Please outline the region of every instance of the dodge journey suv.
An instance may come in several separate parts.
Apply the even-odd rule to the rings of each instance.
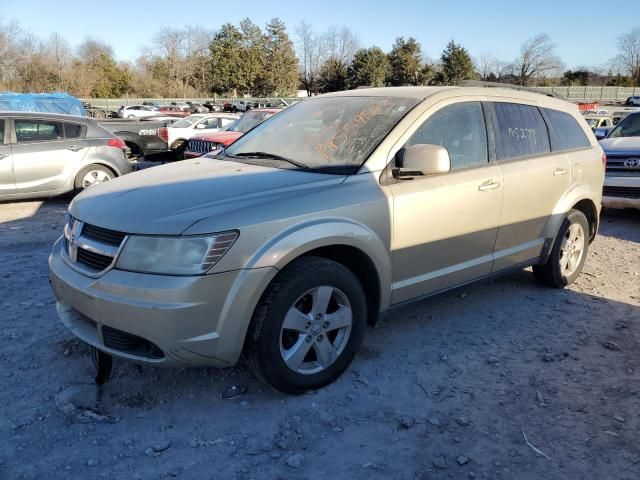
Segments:
[[[127,175],[81,193],[70,205],[64,230],[48,261],[60,320],[99,355],[159,366],[232,366],[244,354],[258,377],[284,392],[297,393],[322,386],[336,379],[349,365],[361,345],[366,328],[389,308],[508,270],[532,266],[535,277],[546,285],[562,288],[578,277],[598,226],[604,171],[603,152],[575,106],[544,95],[498,88],[402,87],[357,90],[320,96],[296,104],[259,125],[225,149],[206,156]]]

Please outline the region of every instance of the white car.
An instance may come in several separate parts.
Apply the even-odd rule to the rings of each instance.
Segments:
[[[118,111],[118,116],[122,118],[132,119],[137,118],[142,118],[154,116],[158,115],[158,110],[152,106],[142,105],[134,105],[132,106],[121,107]]]
[[[210,114],[194,114],[179,120],[171,125],[167,127],[167,143],[172,150],[177,151],[184,150],[189,139],[197,134],[215,132],[229,125],[238,119],[239,115],[219,113],[214,113]]]

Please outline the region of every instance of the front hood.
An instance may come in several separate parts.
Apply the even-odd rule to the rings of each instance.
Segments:
[[[209,158],[196,158],[132,173],[86,190],[75,198],[70,207],[70,212],[74,217],[91,224],[122,232],[144,234],[180,234],[197,221],[257,205],[271,204],[281,199],[332,187],[341,183],[347,177],[251,165]]]
[[[617,137],[615,138],[608,138],[604,139],[599,142],[601,146],[605,152],[609,151],[624,150],[635,150],[640,156],[640,137]]]
[[[228,131],[224,131],[222,132],[215,132],[208,134],[202,134],[192,138],[194,139],[220,143],[227,145],[234,141],[238,138],[244,134],[242,132]]]

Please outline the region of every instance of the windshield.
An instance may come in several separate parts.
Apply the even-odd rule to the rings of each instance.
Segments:
[[[232,131],[245,133],[252,129],[268,118],[275,114],[271,112],[254,111],[245,113],[240,119],[232,124],[227,130]]]
[[[204,117],[200,115],[191,115],[182,119],[181,119],[173,124],[172,123],[172,127],[179,128],[187,128],[191,126]]]
[[[311,169],[339,173],[354,173],[364,162],[375,148],[406,113],[418,103],[418,99],[353,96],[355,97],[329,97],[306,100],[286,109],[267,122],[259,126],[232,144],[225,152],[232,156],[260,152],[293,160]]]
[[[623,119],[611,132],[608,138],[625,137],[633,137],[640,136],[640,114],[633,114],[635,115],[630,115]]]

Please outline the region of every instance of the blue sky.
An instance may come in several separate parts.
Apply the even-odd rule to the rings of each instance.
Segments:
[[[614,15],[607,15],[607,1],[537,0],[533,2],[501,1],[486,2],[461,0],[451,1],[431,1],[403,0],[368,2],[356,0],[322,0],[318,1],[262,0],[219,1],[203,0],[184,2],[161,0],[46,1],[24,0],[0,0],[0,18],[4,21],[15,19],[26,30],[43,38],[56,30],[74,45],[90,35],[111,44],[119,60],[132,60],[138,56],[143,45],[148,45],[153,34],[159,27],[166,25],[181,27],[187,24],[203,25],[214,30],[224,22],[238,23],[245,16],[262,26],[275,15],[284,20],[292,34],[295,26],[303,19],[321,31],[332,25],[347,25],[357,34],[363,46],[377,45],[388,52],[396,36],[414,36],[422,43],[424,54],[436,59],[451,37],[466,47],[474,56],[488,50],[503,60],[512,60],[517,54],[522,41],[540,32],[548,33],[556,44],[558,53],[569,68],[603,64],[616,54],[616,37],[640,25],[640,19],[629,3],[618,3]]]

